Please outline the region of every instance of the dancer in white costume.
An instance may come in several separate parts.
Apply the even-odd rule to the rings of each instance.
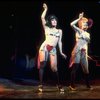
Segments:
[[[61,29],[57,29],[57,25],[59,23],[57,23],[58,21],[56,16],[52,15],[47,18],[47,21],[45,18],[48,8],[46,4],[44,2],[43,6],[44,10],[42,13],[41,17],[42,23],[44,30],[45,40],[42,44],[39,50],[38,61],[38,65],[39,73],[40,83],[39,90],[42,91],[43,89],[43,83],[42,85],[43,81],[42,83],[43,79],[43,74],[44,68],[46,65],[46,63],[48,59],[49,56],[50,58],[50,62],[51,68],[54,74],[54,78],[56,76],[58,87],[58,88],[60,91],[64,91],[63,89],[59,84],[59,79],[57,65],[57,56],[56,47],[58,43],[59,50],[61,55],[65,58],[66,58],[66,56],[62,51],[62,31]]]
[[[92,19],[90,19],[83,17],[84,13],[83,12],[79,14],[79,18],[75,20],[70,24],[73,29],[75,30],[75,34],[76,42],[73,50],[71,56],[70,63],[69,67],[72,67],[71,76],[71,84],[70,88],[73,90],[76,90],[75,85],[75,77],[76,79],[75,75],[78,68],[79,64],[81,64],[83,71],[85,75],[86,83],[87,88],[91,89],[89,82],[89,75],[88,60],[88,44],[90,41],[90,33],[87,32],[87,30],[89,27],[90,29],[93,23]],[[75,25],[78,24],[78,26]]]

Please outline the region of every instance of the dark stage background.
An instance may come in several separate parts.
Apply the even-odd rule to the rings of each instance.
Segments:
[[[44,40],[44,36],[40,17],[43,10],[42,5],[45,1],[47,3],[48,7],[47,17],[50,14],[55,14],[58,18],[59,23],[59,27],[63,30],[63,36],[62,40],[63,46],[63,50],[67,56],[67,60],[64,60],[60,55],[58,51],[58,66],[60,77],[61,80],[65,81],[70,79],[70,69],[68,69],[69,60],[74,44],[74,32],[72,28],[70,26],[70,22],[77,18],[79,13],[83,11],[84,12],[86,17],[91,18],[92,18],[94,22],[93,27],[89,31],[91,34],[91,42],[89,45],[89,55],[96,58],[97,59],[99,59],[100,55],[100,49],[99,45],[100,41],[99,34],[100,36],[100,27],[99,23],[100,15],[100,2],[98,1],[77,1],[79,0],[73,1],[68,0],[70,1],[65,0],[57,1],[49,0],[51,1],[46,1],[37,0],[39,1],[33,0],[34,1],[29,0],[23,1],[17,1],[13,0],[5,1],[1,0],[3,1],[0,1],[0,38],[1,43],[0,48],[0,75],[1,77],[12,78],[23,78],[34,79],[38,80],[38,70],[36,64],[36,59],[39,47]],[[100,66],[96,66],[96,62],[94,61],[89,60],[90,69],[91,79],[99,79],[100,77]],[[46,70],[44,74],[46,80],[52,79],[51,74],[52,73],[49,66],[49,61],[45,70]],[[83,74],[81,68],[79,68],[78,72],[78,76],[77,74],[79,81],[83,76]],[[31,62],[29,66],[27,67],[26,63],[27,65],[26,59],[30,60]]]

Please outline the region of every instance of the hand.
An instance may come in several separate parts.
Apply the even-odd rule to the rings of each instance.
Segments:
[[[63,53],[60,54],[66,59],[68,57]]]
[[[46,4],[47,3],[43,3],[43,8],[46,9],[48,8]]]
[[[85,12],[83,12],[79,14],[79,19],[81,19],[83,17],[84,13]]]

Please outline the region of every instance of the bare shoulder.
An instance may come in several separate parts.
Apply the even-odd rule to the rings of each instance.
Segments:
[[[51,29],[49,27],[45,25],[45,28],[46,30]]]
[[[89,32],[87,33],[90,38],[90,33]]]
[[[59,33],[63,34],[62,33],[62,29],[58,29]]]
[[[88,33],[87,31],[86,34],[90,35],[89,31]]]

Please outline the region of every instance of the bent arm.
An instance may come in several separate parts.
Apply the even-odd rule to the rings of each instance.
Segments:
[[[70,23],[70,26],[74,28],[75,31],[80,31],[80,27],[79,29],[76,25],[80,19],[79,18]]]
[[[60,31],[60,37],[58,43],[60,54],[62,54],[62,40],[61,42],[62,38],[62,30],[58,30]]]
[[[80,32],[82,30],[80,28],[76,26],[76,25],[81,18],[82,18],[84,13],[82,12],[83,13],[79,14],[79,18],[70,23],[70,26],[74,28],[74,30]]]
[[[62,52],[62,40],[61,42],[62,38],[62,30],[58,30],[60,31],[60,36],[58,44],[60,53],[66,60],[67,56]]]

